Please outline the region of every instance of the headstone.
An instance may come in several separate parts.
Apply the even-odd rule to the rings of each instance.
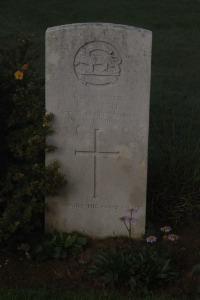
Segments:
[[[47,161],[57,158],[62,166],[61,170],[66,176],[68,183],[64,189],[55,197],[47,197],[46,229],[51,230],[55,229],[70,232],[74,231],[94,237],[103,237],[123,235],[127,236],[127,230],[119,218],[128,215],[127,210],[138,207],[138,213],[133,216],[137,219],[133,225],[133,237],[139,237],[144,233],[145,227],[146,202],[147,160],[149,112],[151,57],[151,44],[152,36],[150,31],[125,25],[87,23],[89,24],[74,24],[48,28],[46,35],[46,110],[55,114],[54,127],[55,134],[48,140],[59,148],[56,152],[47,156]]]

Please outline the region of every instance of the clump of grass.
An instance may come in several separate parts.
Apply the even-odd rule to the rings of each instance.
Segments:
[[[182,109],[174,104],[164,104],[160,105],[156,115],[152,117],[152,125],[149,160],[148,195],[148,203],[149,213],[153,215],[158,220],[169,220],[174,223],[182,223],[194,218],[198,219],[200,214],[200,205],[199,201],[200,193],[200,147],[199,130],[200,122],[198,116],[200,112],[200,107],[199,103],[190,103],[185,100],[182,103]]]
[[[132,296],[131,297],[125,296],[115,293],[98,293],[94,291],[88,292],[72,292],[68,291],[64,292],[60,292],[56,290],[44,290],[46,289],[38,290],[26,290],[14,289],[16,290],[0,289],[0,299],[3,300],[36,300],[34,299],[41,300],[95,300],[104,300],[102,299],[111,300],[138,300],[187,300],[186,296],[181,296],[177,298],[169,295],[165,295],[155,296],[153,295],[145,297],[139,296],[136,298]]]

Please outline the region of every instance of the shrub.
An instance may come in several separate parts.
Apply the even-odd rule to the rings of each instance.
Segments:
[[[144,247],[133,257],[135,258],[134,263],[132,267],[134,271],[130,279],[131,289],[142,289],[147,292],[148,291],[155,289],[155,287],[163,287],[168,282],[172,281],[177,275],[171,262],[171,259],[165,258],[157,251],[152,247]]]
[[[128,283],[129,280],[131,275],[131,269],[133,256],[129,253],[124,251],[118,251],[114,248],[112,248],[97,255],[97,256],[94,260],[94,265],[90,268],[89,273],[104,280],[107,283],[113,287],[115,283]]]
[[[39,80],[37,75],[32,68],[32,63],[33,57],[28,57],[31,44],[29,37],[25,35],[21,35],[18,40],[18,45],[12,49],[4,49],[0,51],[0,112],[2,117],[2,126],[1,139],[3,142],[0,148],[0,157],[2,166],[0,176],[0,239],[7,238],[18,231],[22,233],[28,233],[38,225],[42,224],[41,214],[43,214],[45,206],[44,197],[49,194],[54,196],[60,187],[66,183],[63,175],[59,173],[59,163],[55,160],[49,165],[45,167],[44,158],[44,153],[52,151],[56,148],[51,145],[47,145],[45,141],[47,136],[53,134],[50,124],[53,118],[53,114],[49,113],[45,115],[44,92],[44,85],[43,81]]]
[[[156,248],[145,246],[140,249],[136,251],[134,251],[129,248],[126,250],[121,250],[111,249],[97,255],[97,256],[94,260],[94,265],[88,272],[93,275],[102,279],[112,287],[116,284],[122,284],[129,287],[132,291],[141,292],[141,291],[145,294],[152,290],[156,287],[162,287],[168,282],[172,281],[177,275],[172,264],[170,259],[165,257],[161,256],[159,252],[154,249]]]
[[[86,238],[74,233],[70,234],[69,234],[65,232],[59,232],[55,231],[55,232],[51,234],[49,238],[35,248],[32,253],[32,257],[38,259],[36,260],[44,261],[50,259],[64,259],[71,254],[75,253],[78,251],[82,251],[87,242]]]

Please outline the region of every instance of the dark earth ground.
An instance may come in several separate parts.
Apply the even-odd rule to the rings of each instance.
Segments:
[[[52,260],[43,262],[39,262],[31,259],[28,252],[26,252],[26,244],[32,248],[42,237],[37,237],[37,241],[32,237],[23,241],[24,243],[17,244],[7,249],[1,250],[0,255],[0,288],[4,287],[11,288],[45,288],[49,289],[54,288],[59,290],[84,291],[94,289],[103,291],[106,287],[104,282],[98,279],[95,279],[88,274],[88,269],[92,264],[93,257],[102,250],[114,247],[121,250],[130,240],[124,237],[112,238],[101,240],[88,239],[88,243],[84,251],[74,255],[64,260]],[[200,262],[200,244],[199,233],[200,225],[195,225],[192,227],[187,227],[175,232],[181,237],[177,243],[172,245],[173,249],[173,254],[177,263],[181,276],[175,282],[165,289],[169,294],[176,295],[185,293],[189,295],[193,294],[198,284],[200,284],[200,278],[196,275],[192,273],[192,267]],[[141,241],[132,241],[132,247],[139,247],[145,242]],[[122,287],[121,291],[124,292]]]

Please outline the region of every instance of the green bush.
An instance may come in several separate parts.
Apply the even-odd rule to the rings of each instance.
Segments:
[[[131,250],[131,247],[127,250],[122,250],[110,249],[99,254],[97,256],[94,260],[94,265],[90,268],[89,273],[104,280],[108,284],[113,287],[116,283],[127,286],[133,291],[140,292],[142,291],[144,294],[148,294],[148,292],[153,290],[158,287],[162,288],[168,282],[172,281],[177,275],[172,264],[170,259],[162,256],[154,247],[150,246],[145,246],[140,249],[136,251]]]
[[[44,213],[45,205],[44,199],[47,194],[55,195],[59,189],[66,182],[63,175],[59,173],[59,165],[57,161],[53,161],[50,165],[45,166],[45,152],[53,151],[56,147],[46,144],[46,136],[53,134],[50,124],[53,118],[53,114],[49,113],[45,115],[44,92],[44,82],[38,78],[32,67],[33,57],[28,57],[31,44],[29,37],[25,35],[20,35],[16,48],[0,50],[0,113],[2,117],[1,132],[0,161],[2,166],[0,174],[0,239],[8,238],[18,231],[23,234],[28,233],[36,227],[42,225],[42,214]]]
[[[157,287],[163,287],[166,283],[174,280],[177,275],[172,264],[170,259],[164,257],[157,251],[152,247],[143,247],[134,257],[133,270],[134,270],[133,274],[130,279],[130,282],[132,289],[142,289],[148,291],[154,289]]]
[[[38,259],[36,260],[44,261],[50,259],[64,259],[69,255],[74,253],[78,251],[82,251],[87,242],[86,238],[74,233],[75,234],[70,234],[63,232],[55,232],[51,234],[51,236],[42,243],[35,248],[32,253],[32,257]]]
[[[114,248],[112,248],[97,255],[95,259],[94,258],[94,263],[93,267],[90,268],[89,272],[90,274],[100,278],[113,287],[115,283],[128,283],[129,280],[131,276],[132,270],[131,271],[133,257],[130,253],[123,251],[118,251]]]

